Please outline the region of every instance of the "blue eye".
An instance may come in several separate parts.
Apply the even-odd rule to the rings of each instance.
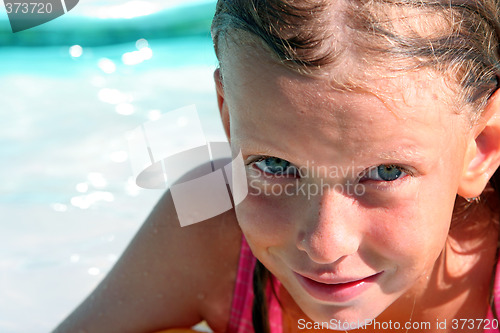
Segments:
[[[386,181],[390,182],[401,178],[407,175],[407,174],[402,168],[395,165],[381,165],[376,167],[369,170],[363,177],[363,179],[369,180]]]
[[[279,158],[273,157],[262,157],[262,158],[254,162],[255,166],[260,170],[268,174],[275,176],[298,176],[300,171],[289,162],[285,160]]]

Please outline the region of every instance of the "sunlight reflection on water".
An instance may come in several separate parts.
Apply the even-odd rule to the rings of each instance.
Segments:
[[[0,74],[0,115],[3,119],[0,132],[0,159],[5,162],[0,165],[4,180],[0,186],[0,240],[3,246],[0,255],[0,332],[47,332],[81,301],[109,270],[162,193],[158,191],[139,189],[132,176],[124,133],[148,121],[158,119],[165,113],[186,105],[196,104],[208,140],[219,141],[225,137],[218,119],[212,73],[216,65],[210,40],[205,37],[165,42],[140,40],[132,44],[94,48],[74,46],[37,49],[10,48],[0,53],[0,61],[7,69]],[[126,54],[141,51],[142,61],[133,65],[124,60]]]

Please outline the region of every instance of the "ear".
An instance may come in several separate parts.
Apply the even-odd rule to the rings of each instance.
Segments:
[[[225,100],[224,87],[220,68],[217,68],[214,73],[214,78],[216,87],[217,97],[217,101],[220,114],[222,122],[228,141],[230,142],[230,120],[228,108],[227,104]]]
[[[465,166],[459,186],[458,194],[465,198],[474,198],[479,196],[485,188],[489,180],[500,165],[500,88],[490,97],[481,117],[478,123],[474,128],[474,134],[475,140],[470,140],[466,154]]]

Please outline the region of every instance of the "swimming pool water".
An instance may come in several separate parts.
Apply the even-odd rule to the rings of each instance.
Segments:
[[[145,122],[156,119],[163,113],[191,104],[196,104],[207,140],[213,141],[224,140],[224,134],[218,119],[212,74],[217,64],[210,39],[206,37],[187,37],[175,39],[90,48],[83,46],[80,57],[70,55],[70,45],[45,48],[3,48],[0,54],[0,170],[2,177],[0,187],[0,333],[47,332],[61,320],[97,285],[116,260],[163,191],[139,189],[135,184],[130,166],[125,134]],[[135,65],[123,64],[124,53],[138,52],[145,44],[148,49],[144,60]]]

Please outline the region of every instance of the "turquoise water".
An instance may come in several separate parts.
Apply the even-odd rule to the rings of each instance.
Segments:
[[[124,43],[145,37],[151,40],[191,35],[209,36],[209,30],[215,7],[215,0],[112,0],[108,1],[96,0],[79,1],[77,6],[66,14],[44,24],[13,34],[5,11],[0,10],[0,46],[37,46],[81,44],[87,46],[101,46]]]
[[[63,319],[106,274],[162,193],[154,190],[142,190],[135,185],[130,166],[125,136],[128,131],[171,110],[193,104],[197,107],[207,140],[223,140],[224,135],[218,119],[212,74],[217,64],[208,35],[193,35],[162,40],[148,40],[147,60],[135,65],[123,64],[123,54],[139,51],[135,41],[107,46],[82,46],[82,54],[78,58],[70,54],[70,44],[39,48],[17,47],[3,47],[0,52],[0,166],[2,178],[0,186],[0,307],[0,332],[47,332]]]

